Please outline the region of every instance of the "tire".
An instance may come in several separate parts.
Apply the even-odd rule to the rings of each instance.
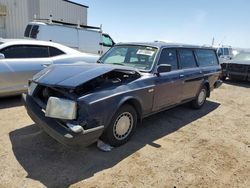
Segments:
[[[112,119],[111,122],[107,128],[102,136],[103,141],[111,145],[112,146],[117,147],[122,145],[126,143],[131,137],[135,130],[137,123],[137,114],[134,108],[130,105],[125,104],[121,107],[115,114]]]
[[[191,103],[192,107],[195,109],[199,109],[205,104],[207,96],[208,91],[206,86],[203,86],[199,91],[198,95],[196,97]]]

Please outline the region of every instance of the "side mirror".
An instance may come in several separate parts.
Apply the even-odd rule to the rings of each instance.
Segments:
[[[0,54],[0,59],[5,59],[5,55],[1,53]]]
[[[158,65],[157,68],[157,74],[169,72],[171,71],[171,65],[169,64],[160,64],[162,65]]]

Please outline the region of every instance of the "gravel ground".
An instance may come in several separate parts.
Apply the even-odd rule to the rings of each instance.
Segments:
[[[185,105],[163,112],[145,119],[130,142],[123,146],[115,149],[108,153],[101,152],[93,145],[80,151],[71,150],[61,145],[48,136],[37,127],[27,115],[19,97],[0,99],[0,187],[10,188],[15,187],[96,187],[245,187],[250,188],[250,83],[244,83],[226,82],[222,87],[214,91],[202,110],[193,110]]]

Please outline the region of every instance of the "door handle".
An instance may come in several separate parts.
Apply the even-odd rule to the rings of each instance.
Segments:
[[[184,78],[184,75],[182,74],[179,75],[180,78]]]
[[[51,65],[51,63],[50,63],[45,63],[40,66],[47,67]]]

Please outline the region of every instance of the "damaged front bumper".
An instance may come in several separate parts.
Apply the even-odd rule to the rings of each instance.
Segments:
[[[87,146],[97,141],[102,134],[104,129],[104,126],[100,126],[93,128],[85,130],[84,129],[80,132],[77,133],[72,131],[71,129],[66,127],[62,125],[53,118],[46,117],[45,114],[40,107],[34,100],[31,96],[24,94],[22,96],[24,103],[25,106],[29,115],[35,123],[39,126],[49,135],[55,139],[59,142],[65,145],[76,148]]]

